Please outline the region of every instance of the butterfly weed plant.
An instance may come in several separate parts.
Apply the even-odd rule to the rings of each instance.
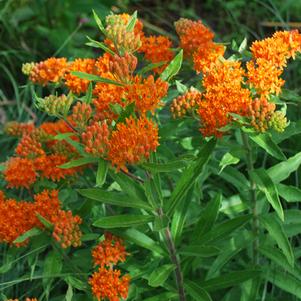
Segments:
[[[287,155],[279,144],[300,132],[300,122],[287,120],[286,111],[290,107],[281,96],[284,81],[281,76],[290,60],[295,58],[301,50],[301,36],[297,30],[275,32],[271,37],[255,42],[248,49],[246,39],[239,46],[234,42],[231,49],[214,41],[214,33],[201,22],[182,18],[175,22],[175,30],[179,38],[177,44],[164,36],[147,36],[136,14],[110,14],[103,21],[94,13],[95,20],[104,40],[97,41],[87,37],[87,45],[94,48],[97,58],[76,58],[52,57],[40,62],[30,62],[23,65],[22,70],[32,84],[33,100],[37,109],[49,115],[49,119],[42,123],[10,121],[3,131],[17,140],[13,156],[1,165],[2,189],[0,196],[0,240],[2,247],[2,258],[0,291],[2,300],[92,300],[141,300],[218,301],[295,300],[301,298],[301,272],[297,259],[300,255],[299,235],[301,213],[295,205],[301,198],[301,189],[286,183],[301,163],[301,153]]]

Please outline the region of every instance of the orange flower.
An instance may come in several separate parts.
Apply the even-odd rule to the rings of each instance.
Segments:
[[[91,284],[93,294],[97,299],[99,301],[101,300],[118,301],[122,298],[122,299],[126,299],[128,295],[130,276],[128,275],[120,276],[121,274],[120,270],[116,270],[112,269],[107,270],[106,268],[99,268],[98,272],[94,272],[92,276],[89,280],[90,286]]]
[[[6,169],[4,171],[4,176],[7,183],[7,187],[13,187],[17,188],[24,187],[29,189],[32,184],[35,183],[36,179],[37,176],[36,171],[34,164],[32,160],[25,158],[14,157],[10,158],[6,165]]]
[[[174,118],[178,117],[182,117],[188,113],[190,113],[193,111],[195,111],[197,106],[201,100],[202,93],[195,89],[191,89],[184,94],[179,96],[173,100],[171,106],[171,110],[173,117]]]
[[[140,117],[137,121],[132,116],[126,119],[125,123],[118,123],[116,129],[112,134],[110,139],[108,157],[111,162],[119,169],[127,170],[126,164],[133,164],[138,162],[149,157],[151,151],[155,151],[158,145],[158,128],[153,122],[149,120],[144,117]]]
[[[285,82],[285,81],[279,77],[282,73],[282,69],[276,67],[273,63],[269,61],[264,59],[258,58],[256,62],[252,61],[248,62],[247,65],[248,75],[247,73],[248,78],[248,82],[250,86],[255,88],[258,94],[266,96],[274,92],[277,96],[281,91],[281,89]]]
[[[34,209],[34,204],[23,201],[19,202],[13,199],[9,199],[7,200],[0,200],[0,241],[5,243],[12,244],[17,237],[29,230],[35,226]],[[16,244],[16,246],[21,246],[27,243],[25,242],[20,244]]]
[[[96,71],[95,66],[95,60],[93,59],[76,59],[76,60],[70,63],[68,70],[69,71],[65,76],[65,83],[68,88],[74,93],[78,94],[86,92],[90,81],[85,79],[82,79],[76,76],[71,74],[72,71],[78,71],[87,73],[91,74],[95,74]]]
[[[127,94],[126,98],[129,103],[135,102],[135,107],[138,112],[144,114],[148,111],[154,112],[158,107],[162,105],[161,99],[167,95],[168,87],[168,83],[164,81],[159,78],[155,81],[153,76],[151,74],[148,78],[144,79],[138,76],[136,76],[133,84],[126,85],[126,90]]]
[[[175,23],[175,27],[176,31],[180,38],[180,46],[184,51],[185,56],[188,57],[192,56],[195,51],[200,47],[204,48],[213,41],[214,33],[200,21],[193,21],[185,18],[181,18]]]
[[[14,121],[10,122],[9,122],[5,125],[4,130],[6,134],[17,137],[21,137],[25,134],[28,134],[32,132],[35,128],[34,124],[30,122],[28,123],[21,123]]]
[[[42,177],[44,177],[53,181],[58,181],[68,176],[74,175],[77,171],[79,169],[73,168],[64,169],[59,167],[61,165],[68,162],[69,160],[66,156],[59,154],[50,154],[52,155],[43,156],[35,159],[34,163],[36,170],[40,172]]]
[[[152,36],[148,37],[144,37],[142,40],[142,45],[138,51],[144,53],[144,58],[152,63],[167,62],[163,66],[153,69],[155,73],[160,73],[165,69],[167,65],[172,59],[174,55],[172,49],[171,51],[172,45],[172,43],[170,39],[164,36]]]
[[[95,67],[97,75],[101,76],[102,77],[107,77],[106,74],[107,76],[110,72],[109,71],[110,62],[112,61],[113,57],[112,55],[108,53],[104,53],[102,56],[98,57],[96,61],[95,62]]]
[[[19,156],[24,157],[28,157],[33,158],[37,156],[40,156],[45,155],[45,151],[43,150],[41,142],[37,139],[36,138],[35,140],[36,136],[31,134],[35,132],[34,131],[32,133],[28,135],[24,135],[18,144],[15,151]]]
[[[94,122],[94,123],[87,127],[86,131],[82,134],[82,139],[85,146],[85,151],[94,155],[94,156],[98,156],[103,157],[107,152],[107,150],[109,142],[109,130],[108,126],[106,122]]]
[[[31,71],[30,76],[30,80],[34,82],[36,82],[40,84],[45,85],[51,82],[55,83],[60,81],[63,77],[66,71],[68,66],[66,58],[53,58],[53,57],[46,60],[36,64],[35,65]]]
[[[111,111],[111,105],[118,104],[123,107],[125,106],[123,99],[125,95],[125,91],[124,87],[116,86],[117,85],[107,84],[97,83],[93,90],[93,94],[97,97],[93,99],[93,103],[96,109],[96,115],[94,119],[95,121],[108,119],[111,120],[115,119],[118,116]]]
[[[240,62],[225,61],[224,63],[215,64],[208,72],[204,74],[203,85],[206,91],[203,95],[203,100],[199,102],[199,106],[198,113],[201,119],[202,125],[201,132],[206,136],[214,135],[218,137],[222,137],[222,133],[218,129],[225,126],[231,122],[233,118],[228,113],[235,113],[243,116],[248,114],[251,100],[250,95],[250,90],[242,88],[244,72],[241,66]]]
[[[105,239],[94,248],[92,252],[92,256],[95,264],[101,266],[99,267],[103,267],[105,266],[109,267],[112,265],[116,265],[119,261],[124,262],[127,254],[122,239],[119,238],[115,236],[110,233],[106,232],[105,235]]]
[[[26,300],[24,301],[39,301],[35,298],[26,298]],[[6,301],[19,301],[19,299],[9,299]]]
[[[81,238],[82,234],[80,230],[79,225],[83,222],[79,216],[73,216],[71,211],[59,210],[57,215],[53,216],[51,221],[54,225],[53,236],[56,241],[60,243],[63,249],[70,247],[70,246],[77,247],[81,245]]]
[[[201,72],[205,72],[210,68],[212,64],[216,64],[218,59],[223,56],[225,51],[225,47],[222,45],[217,44],[213,42],[199,47],[194,53],[193,56],[194,68],[198,73]]]
[[[41,124],[40,128],[47,134],[53,136],[55,136],[59,134],[73,132],[73,129],[62,119],[55,122],[45,122]]]

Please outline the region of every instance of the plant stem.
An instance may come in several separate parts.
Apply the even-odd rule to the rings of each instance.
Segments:
[[[167,227],[164,231],[165,236],[168,250],[170,258],[172,262],[175,266],[175,271],[176,283],[178,290],[179,297],[179,301],[186,301],[186,297],[185,294],[183,277],[181,267],[180,261],[177,255],[176,249],[172,236],[169,226],[167,226]],[[163,217],[163,210],[160,208],[158,211],[160,217]]]
[[[251,175],[252,171],[254,170],[252,154],[252,149],[249,143],[249,138],[245,132],[241,131],[242,139],[244,146],[246,150],[246,156],[247,168],[249,179],[251,185],[250,190],[250,195],[252,210],[251,212],[253,216],[253,233],[254,237],[253,248],[253,253],[252,255],[254,264],[257,265],[259,264],[259,258],[258,254],[259,240],[258,235],[259,237],[259,224],[257,208],[256,184]]]

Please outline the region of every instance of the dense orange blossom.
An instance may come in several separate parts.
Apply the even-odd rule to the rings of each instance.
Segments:
[[[119,269],[114,269],[114,265],[116,265],[119,261],[124,262],[127,254],[122,240],[119,238],[109,233],[105,233],[105,239],[101,242],[93,249],[92,254],[94,264],[98,266],[98,270],[94,272],[92,276],[89,280],[92,290],[93,295],[99,300],[119,301],[121,298],[126,299],[128,294],[130,275],[125,275],[121,277],[121,273]]]
[[[165,69],[168,64],[172,59],[174,55],[172,49],[171,51],[172,46],[172,42],[171,41],[168,37],[162,36],[151,36],[147,37],[142,38],[142,45],[139,49],[139,53],[140,52],[144,53],[144,58],[152,63],[156,63],[165,62],[165,64],[159,67],[153,69],[154,71],[155,72],[159,74]]]
[[[53,236],[62,246],[64,248],[71,245],[76,246],[80,245],[80,241],[81,233],[78,225],[82,222],[80,216],[72,216],[71,212],[60,209],[61,204],[58,198],[58,191],[54,190],[53,191],[45,190],[44,191],[34,196],[34,202],[22,201],[17,201],[13,199],[5,199],[1,193],[0,202],[0,242],[4,242],[10,244],[14,244],[14,240],[19,236],[34,227],[44,229],[44,227],[37,217],[37,213],[42,216],[54,225]],[[28,242],[26,241],[20,244],[18,242],[15,246],[20,246]]]
[[[150,152],[155,150],[159,144],[158,139],[158,128],[152,121],[145,118],[146,117],[141,117],[137,120],[132,117],[126,119],[125,123],[118,123],[115,131],[113,131],[109,142],[108,158],[114,166],[118,169],[127,170],[126,164],[134,164],[146,159],[150,156]]]

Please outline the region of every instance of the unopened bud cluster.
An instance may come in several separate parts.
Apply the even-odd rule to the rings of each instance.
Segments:
[[[66,117],[69,111],[71,105],[73,101],[73,99],[71,96],[67,96],[63,94],[63,95],[59,96],[53,95],[48,96],[43,99],[39,99],[37,106],[51,116],[60,117]]]
[[[80,130],[84,130],[86,127],[92,115],[92,109],[90,105],[86,103],[81,102],[77,102],[75,106],[72,109],[72,121],[75,123],[76,127],[80,129]]]
[[[271,116],[268,124],[270,125],[268,126],[278,132],[283,132],[287,126],[288,124],[287,119],[285,115],[282,111],[275,111]]]
[[[112,61],[110,62],[109,67],[110,72],[113,74],[116,80],[122,82],[126,84],[130,82],[134,72],[137,66],[138,61],[137,58],[133,55],[125,52],[124,56],[121,56],[115,55]]]
[[[195,110],[198,104],[198,103],[201,99],[201,92],[195,89],[191,88],[189,91],[184,94],[179,96],[172,101],[171,107],[171,111],[173,118],[177,118],[182,117],[188,114],[191,114],[193,110]]]

